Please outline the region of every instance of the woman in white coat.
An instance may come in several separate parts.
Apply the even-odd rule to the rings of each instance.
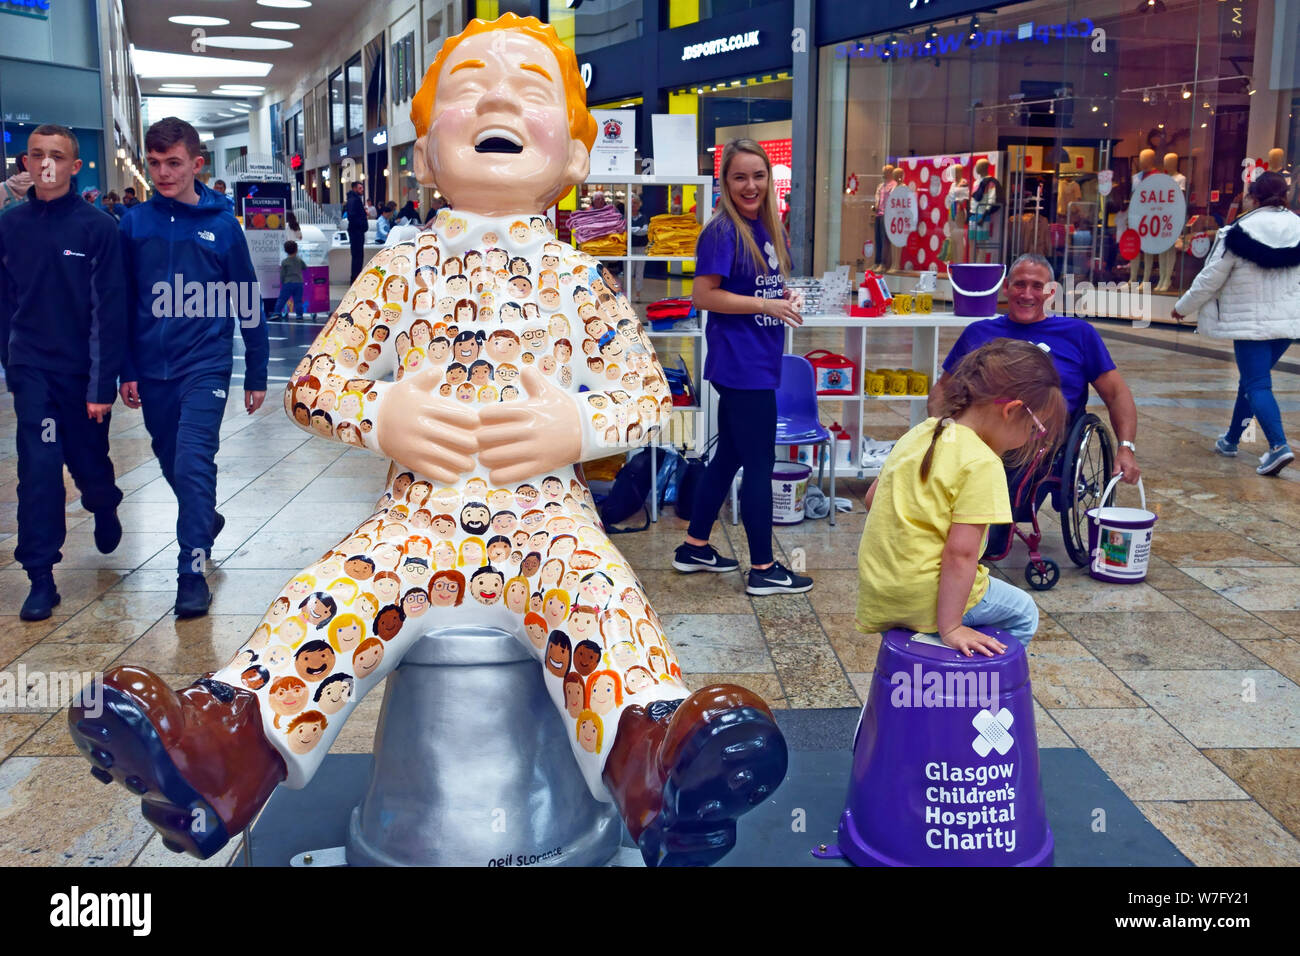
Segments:
[[[1287,442],[1277,402],[1271,389],[1271,371],[1295,338],[1300,337],[1300,217],[1286,209],[1287,182],[1281,174],[1266,171],[1251,184],[1247,195],[1254,208],[1220,231],[1214,248],[1189,290],[1177,302],[1171,314],[1176,320],[1199,310],[1198,329],[1209,337],[1232,339],[1240,377],[1237,398],[1227,433],[1216,440],[1215,451],[1229,457],[1236,457],[1241,434],[1253,415],[1270,443],[1256,470],[1260,475],[1276,475],[1295,457]]]

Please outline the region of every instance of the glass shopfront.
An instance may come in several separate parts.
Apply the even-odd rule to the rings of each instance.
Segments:
[[[1293,80],[1272,67],[1275,38],[1286,25],[1273,23],[1273,4],[1254,0],[1037,0],[853,38],[820,48],[816,272],[843,264],[913,273],[957,262],[1007,262],[1025,251],[1043,254],[1074,281],[1147,281],[1159,292],[1185,290],[1200,268],[1214,230],[1237,215],[1248,176],[1268,162],[1289,172],[1295,147]],[[886,182],[907,187],[902,212],[876,209]],[[1143,251],[1125,257],[1135,238]]]

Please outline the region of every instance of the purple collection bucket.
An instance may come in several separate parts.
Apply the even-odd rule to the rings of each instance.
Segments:
[[[988,318],[996,315],[999,291],[1006,274],[1006,266],[998,264],[953,263],[949,265],[949,279],[953,294],[953,311],[955,315],[965,317]]]
[[[1086,513],[1088,520],[1088,546],[1091,557],[1090,574],[1094,579],[1110,583],[1138,583],[1145,579],[1148,569],[1154,525],[1159,517],[1146,509],[1144,488],[1139,478],[1138,487],[1141,497],[1141,509],[1105,506],[1121,476],[1117,475],[1108,484],[1097,508],[1089,509]]]
[[[884,633],[868,697],[856,734],[848,800],[840,821],[837,848],[814,851],[816,857],[844,856],[859,866],[1051,866],[1054,852],[1053,837],[1045,815],[1027,655],[1020,642],[998,629],[978,628],[1008,645],[1004,655],[965,657],[933,637],[899,629]]]

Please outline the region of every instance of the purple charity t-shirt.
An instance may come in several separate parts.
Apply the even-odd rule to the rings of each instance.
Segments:
[[[1083,411],[1087,403],[1089,385],[1101,375],[1117,367],[1095,328],[1083,319],[1050,315],[1036,323],[1017,323],[1004,314],[990,319],[973,322],[965,328],[942,364],[945,372],[953,373],[965,355],[997,338],[1009,338],[1029,342],[1043,349],[1053,360],[1061,380],[1062,391],[1066,400],[1071,421]]]
[[[716,384],[739,389],[775,389],[779,386],[785,338],[783,323],[777,318],[758,313],[732,314],[710,311],[706,323],[707,354],[703,377]],[[759,273],[743,243],[739,243],[735,228],[727,215],[714,215],[697,238],[695,275],[718,275],[722,277],[720,289],[740,295],[776,299],[784,296],[784,283],[773,241],[761,221],[748,220],[756,243],[767,260],[767,272]]]

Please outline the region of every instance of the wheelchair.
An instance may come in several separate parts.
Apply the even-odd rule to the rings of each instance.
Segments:
[[[1100,506],[1101,497],[1114,469],[1115,451],[1109,431],[1096,414],[1084,413],[1076,418],[1048,469],[1039,468],[1037,461],[1025,468],[1009,474],[1013,520],[1000,553],[992,553],[996,547],[991,540],[984,557],[996,561],[1006,558],[1018,536],[1029,549],[1029,561],[1025,569],[1026,581],[1033,590],[1044,591],[1054,587],[1060,576],[1060,567],[1054,560],[1041,554],[1038,549],[1043,537],[1038,513],[1049,495],[1059,516],[1066,550],[1072,562],[1080,568],[1089,563],[1087,510]],[[1020,524],[1030,523],[1030,531],[1022,530]]]

